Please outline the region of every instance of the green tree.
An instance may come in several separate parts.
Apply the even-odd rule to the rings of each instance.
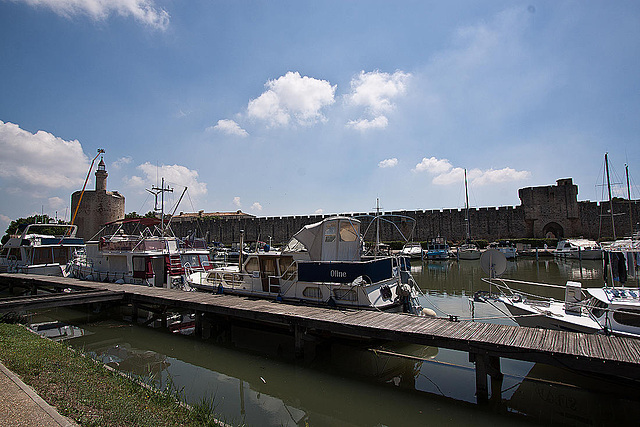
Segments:
[[[156,216],[154,212],[152,211],[147,212],[147,213],[143,216],[139,214],[135,211],[125,214],[125,219],[129,219],[148,218],[155,218]]]

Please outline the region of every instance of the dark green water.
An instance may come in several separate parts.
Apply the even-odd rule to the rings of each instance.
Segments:
[[[203,341],[194,337],[175,334],[111,319],[98,320],[91,314],[60,309],[34,314],[32,321],[61,320],[79,327],[84,335],[67,340],[70,345],[88,351],[104,362],[123,371],[134,373],[161,387],[171,382],[175,388],[182,389],[186,400],[192,404],[204,398],[214,398],[217,413],[228,423],[261,426],[366,426],[445,425],[484,426],[540,424],[573,425],[581,426],[622,424],[635,425],[640,413],[637,388],[555,368],[501,358],[501,369],[505,375],[500,395],[494,395],[488,405],[475,404],[475,373],[466,353],[437,348],[404,345],[386,346],[385,350],[415,357],[408,358],[373,352],[369,346],[337,343],[319,348],[316,354],[297,361],[291,357],[292,339],[273,333],[234,328],[229,339]],[[480,278],[485,277],[478,261],[451,261],[428,264],[413,263],[412,273],[427,296],[424,306],[434,308],[440,314],[454,314],[461,318],[512,324],[511,320],[499,317],[500,313],[485,304],[472,304],[469,299],[475,291],[489,288]],[[568,280],[580,280],[585,287],[602,286],[601,262],[570,262],[522,259],[508,264],[504,277],[524,280],[563,284]]]

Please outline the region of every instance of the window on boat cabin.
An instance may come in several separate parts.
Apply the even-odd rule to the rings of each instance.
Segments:
[[[357,301],[357,296],[355,291],[351,289],[335,289],[334,292],[335,298],[339,300],[348,301]]]
[[[188,263],[190,267],[199,267],[200,265],[200,259],[198,255],[199,254],[182,254],[181,257],[181,261],[184,266]]]
[[[640,327],[640,310],[628,309],[614,311],[613,316],[614,320],[618,323],[624,325],[636,327]]]
[[[199,258],[200,264],[203,268],[207,269],[206,268],[210,267],[210,258],[208,254],[199,254],[198,256]]]
[[[592,306],[591,311],[594,317],[599,318],[605,313],[605,309],[607,308],[607,304],[600,300],[596,298],[591,298],[587,304],[587,306]]]
[[[58,247],[54,247],[52,248],[53,254],[53,258],[54,262],[61,264],[67,264],[69,259],[69,248],[67,247],[60,246]]]
[[[358,236],[358,231],[354,227],[352,223],[345,221],[340,221],[340,241],[347,242],[352,242],[357,240]]]
[[[259,271],[259,264],[257,256],[253,256],[248,258],[245,264],[245,270],[250,274],[254,272],[255,271]]]
[[[280,274],[284,280],[293,280],[297,273],[296,265],[294,263],[293,257],[289,256],[283,256],[278,259],[279,264]]]
[[[260,260],[262,267],[261,269],[264,274],[264,277],[271,276],[275,276],[277,275],[276,264],[276,259],[271,257],[265,257]]]
[[[136,256],[132,256],[133,278],[148,278],[153,275],[151,263],[150,259],[148,257]]]
[[[53,262],[52,255],[52,251],[50,247],[40,247],[34,248],[33,257],[33,264],[45,264]]]
[[[327,224],[325,228],[325,242],[334,242],[336,238],[336,225],[334,224]]]
[[[322,299],[322,293],[319,287],[306,287],[303,291],[303,296],[308,297],[306,298]]]

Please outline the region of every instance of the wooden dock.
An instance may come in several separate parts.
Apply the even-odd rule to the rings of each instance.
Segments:
[[[546,364],[604,375],[640,381],[640,340],[635,339],[474,322],[422,317],[410,315],[363,310],[350,310],[287,304],[279,302],[220,294],[192,292],[132,285],[81,281],[68,278],[14,274],[0,274],[0,287],[17,286],[30,289],[45,288],[73,290],[59,295],[57,306],[105,301],[113,301],[132,305],[135,314],[138,307],[156,307],[158,312],[188,311],[196,314],[196,328],[202,330],[198,323],[208,315],[226,319],[230,322],[239,321],[280,326],[288,329],[294,336],[296,348],[302,350],[304,339],[309,336],[342,337],[403,342],[451,349],[468,352],[476,367],[476,387],[479,401],[486,400],[488,393],[487,375],[491,377],[491,389],[501,385],[500,357]],[[10,298],[0,300],[0,311],[21,310],[44,307],[44,296],[38,295],[16,303]]]

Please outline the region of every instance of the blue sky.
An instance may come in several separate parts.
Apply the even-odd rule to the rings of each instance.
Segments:
[[[175,189],[165,208],[172,209],[185,185],[189,190],[178,211],[243,211],[259,216],[372,211],[379,197],[383,210],[458,208],[464,207],[463,168],[469,172],[471,206],[519,205],[518,188],[553,184],[559,178],[572,177],[579,187],[579,200],[600,200],[604,152],[621,177],[627,162],[633,175],[640,165],[640,3],[636,1],[416,1],[0,0],[0,226],[3,230],[11,219],[41,212],[68,218],[71,192],[81,189],[90,163],[98,148],[104,148],[109,188],[126,195],[126,212],[153,210],[153,200],[146,190],[163,178]]]

